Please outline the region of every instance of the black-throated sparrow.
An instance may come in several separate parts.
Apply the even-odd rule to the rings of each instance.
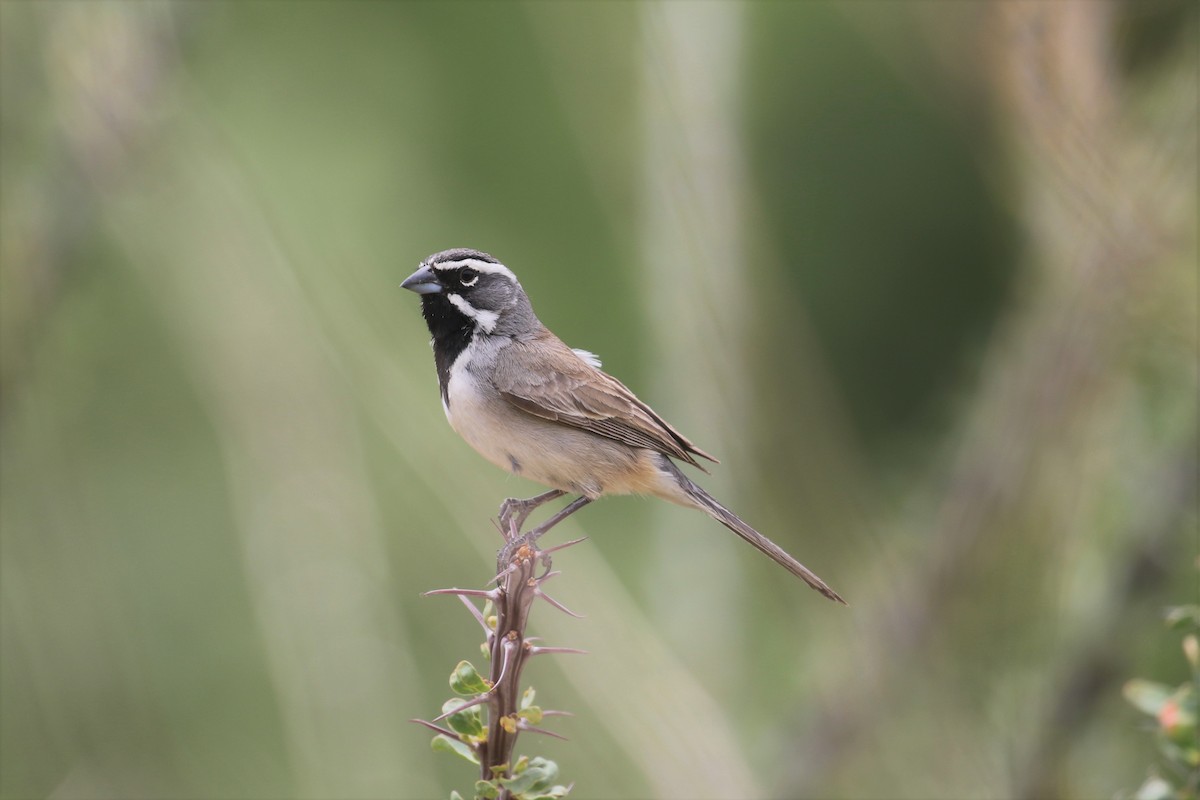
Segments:
[[[672,458],[703,469],[694,456],[717,461],[685,438],[616,379],[603,372],[593,354],[571,349],[540,323],[514,273],[490,255],[471,249],[451,249],[431,255],[400,286],[422,295],[422,311],[430,331],[443,406],[451,426],[479,453],[500,467],[553,488],[529,500],[505,500],[499,518],[507,538],[515,539],[528,515],[540,505],[570,492],[580,496],[525,536],[532,541],[561,520],[603,494],[648,494],[705,512],[828,598],[846,602],[816,575],[713,498],[681,471]]]

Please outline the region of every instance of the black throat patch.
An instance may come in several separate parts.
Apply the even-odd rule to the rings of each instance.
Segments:
[[[422,295],[422,312],[432,337],[436,368],[443,402],[449,405],[448,386],[450,369],[454,362],[470,343],[474,334],[474,322],[451,304],[443,293]]]

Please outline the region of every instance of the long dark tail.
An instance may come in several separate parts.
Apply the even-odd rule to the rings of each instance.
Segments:
[[[707,513],[735,533],[744,540],[804,581],[812,588],[831,600],[845,604],[845,600],[814,573],[769,539],[758,532],[693,482],[676,467],[673,471],[681,488],[694,505]]]

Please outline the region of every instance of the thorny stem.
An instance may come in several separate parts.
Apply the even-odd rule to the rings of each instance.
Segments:
[[[521,695],[520,678],[529,651],[525,644],[525,633],[530,610],[537,594],[538,580],[535,576],[539,554],[530,546],[516,552],[510,570],[502,577],[494,602],[496,610],[496,628],[489,635],[492,687],[488,700],[488,736],[480,751],[481,777],[485,781],[508,773],[519,729],[514,725]]]
[[[550,570],[550,553],[582,541],[578,539],[540,551],[533,543],[523,543],[513,551],[510,561],[491,582],[496,586],[489,590],[461,589],[442,589],[430,591],[424,595],[456,595],[467,605],[474,618],[485,628],[490,659],[490,689],[429,722],[421,720],[412,720],[445,735],[455,734],[433,723],[471,706],[486,704],[488,711],[488,726],[486,739],[475,746],[481,769],[481,778],[486,781],[511,776],[514,749],[519,733],[525,731],[563,738],[554,732],[530,724],[519,716],[522,695],[521,676],[526,660],[534,655],[585,653],[575,648],[534,645],[538,638],[525,635],[533,600],[540,597],[554,607],[573,616],[579,616],[540,590],[543,582],[559,574]],[[491,601],[495,609],[495,629],[469,599],[475,597]],[[566,716],[567,712],[545,710],[543,717]],[[511,794],[503,788],[498,800],[511,800]]]

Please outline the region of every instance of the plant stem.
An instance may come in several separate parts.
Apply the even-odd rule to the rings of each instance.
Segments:
[[[492,691],[488,700],[488,735],[481,752],[481,779],[488,780],[511,774],[512,755],[518,733],[517,723],[520,700],[520,676],[529,652],[525,631],[531,606],[537,595],[538,579],[535,575],[538,560],[532,550],[522,547],[501,581],[495,601],[497,620],[495,630],[490,637]],[[502,800],[509,795],[505,790],[500,796]]]

